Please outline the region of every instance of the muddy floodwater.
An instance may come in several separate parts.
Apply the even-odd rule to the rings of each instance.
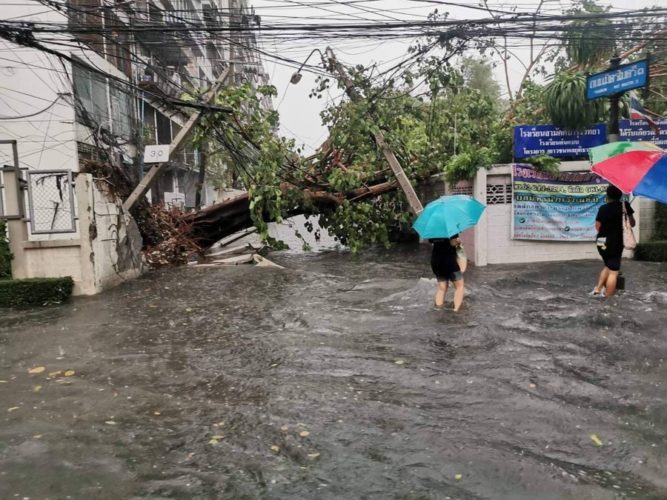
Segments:
[[[42,499],[566,499],[667,498],[667,268],[658,264],[625,261],[627,292],[607,302],[587,297],[600,265],[595,261],[472,268],[466,273],[467,295],[462,312],[434,310],[427,248],[406,247],[354,256],[346,253],[275,254],[271,257],[287,269],[249,267],[176,269],[154,272],[97,297],[76,299],[67,305],[27,311],[2,311],[0,318],[0,499]]]

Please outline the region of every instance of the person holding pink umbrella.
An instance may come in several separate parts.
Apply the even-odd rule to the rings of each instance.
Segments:
[[[667,204],[667,153],[657,145],[645,142],[620,141],[594,147],[589,150],[592,171],[610,183],[608,191],[608,203],[601,208],[595,223],[598,233],[598,249],[605,263],[605,267],[600,274],[598,282],[591,295],[605,295],[610,297],[615,293],[622,251],[625,245],[623,231],[626,217],[631,227],[635,226],[632,209],[629,204],[620,202],[623,193],[646,197]],[[627,234],[633,239],[630,227]]]
[[[596,217],[595,224],[597,232],[596,242],[598,250],[604,262],[604,266],[600,273],[598,281],[591,294],[592,296],[611,297],[616,293],[618,276],[620,270],[622,254],[624,246],[623,237],[623,218],[627,217],[631,226],[635,227],[634,211],[628,202],[621,202],[623,192],[614,185],[609,185],[606,191],[607,195],[607,203],[600,207]]]

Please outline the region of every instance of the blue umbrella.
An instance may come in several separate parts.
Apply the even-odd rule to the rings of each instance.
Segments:
[[[414,222],[413,227],[422,239],[448,238],[467,229],[476,225],[486,207],[481,203],[470,196],[460,195],[444,196],[428,204]]]

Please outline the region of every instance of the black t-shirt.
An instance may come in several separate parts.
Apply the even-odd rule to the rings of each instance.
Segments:
[[[622,206],[620,201],[614,201],[601,206],[595,220],[600,222],[600,229],[597,236],[599,238],[606,238],[606,252],[612,255],[620,255],[623,251],[623,215]],[[627,214],[632,215],[634,211],[628,202],[625,202]]]
[[[447,275],[461,270],[457,261],[457,248],[451,245],[450,239],[446,238],[442,239],[433,239],[429,240],[433,245],[431,264],[434,271],[439,275]]]

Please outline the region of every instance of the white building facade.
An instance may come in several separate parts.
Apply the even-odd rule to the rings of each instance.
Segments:
[[[141,159],[144,146],[151,144],[170,144],[188,118],[188,108],[181,105],[184,92],[208,87],[229,67],[233,82],[267,83],[253,32],[229,36],[220,31],[206,29],[223,26],[259,24],[260,20],[242,0],[149,0],[119,3],[108,0],[70,0],[66,2],[0,0],[5,29],[0,35],[0,216],[8,220],[15,278],[73,276],[76,294],[93,294],[139,273],[140,259],[136,228],[109,195],[114,178],[106,178],[103,172],[91,170],[91,165],[111,163],[136,184],[148,168]],[[147,196],[153,201],[194,208],[199,172],[199,154],[188,146],[179,152]],[[202,206],[217,201],[218,194],[206,185],[202,191]],[[62,32],[40,33],[29,25],[62,27]]]
[[[66,56],[70,61],[0,38],[0,139],[18,140],[21,166],[30,170],[81,169],[85,160],[113,161],[122,165],[135,182],[145,172],[141,153],[146,144],[169,144],[187,120],[187,108],[171,103],[189,91],[209,87],[226,68],[232,68],[232,82],[266,83],[267,79],[257,48],[257,42],[252,32],[205,32],[207,28],[259,25],[260,18],[242,0],[144,0],[118,3],[107,0],[68,0],[66,9],[47,8],[52,4],[36,1],[16,2],[0,0],[4,19],[69,26],[73,33],[44,37],[44,45]],[[168,172],[156,184],[150,194],[153,201],[174,201],[193,208],[199,156],[192,148],[187,148],[176,155]],[[76,32],[82,27],[89,27],[92,33]],[[156,25],[178,30],[155,30]],[[4,150],[0,155],[0,161],[8,160]],[[209,202],[215,201],[209,189]]]

